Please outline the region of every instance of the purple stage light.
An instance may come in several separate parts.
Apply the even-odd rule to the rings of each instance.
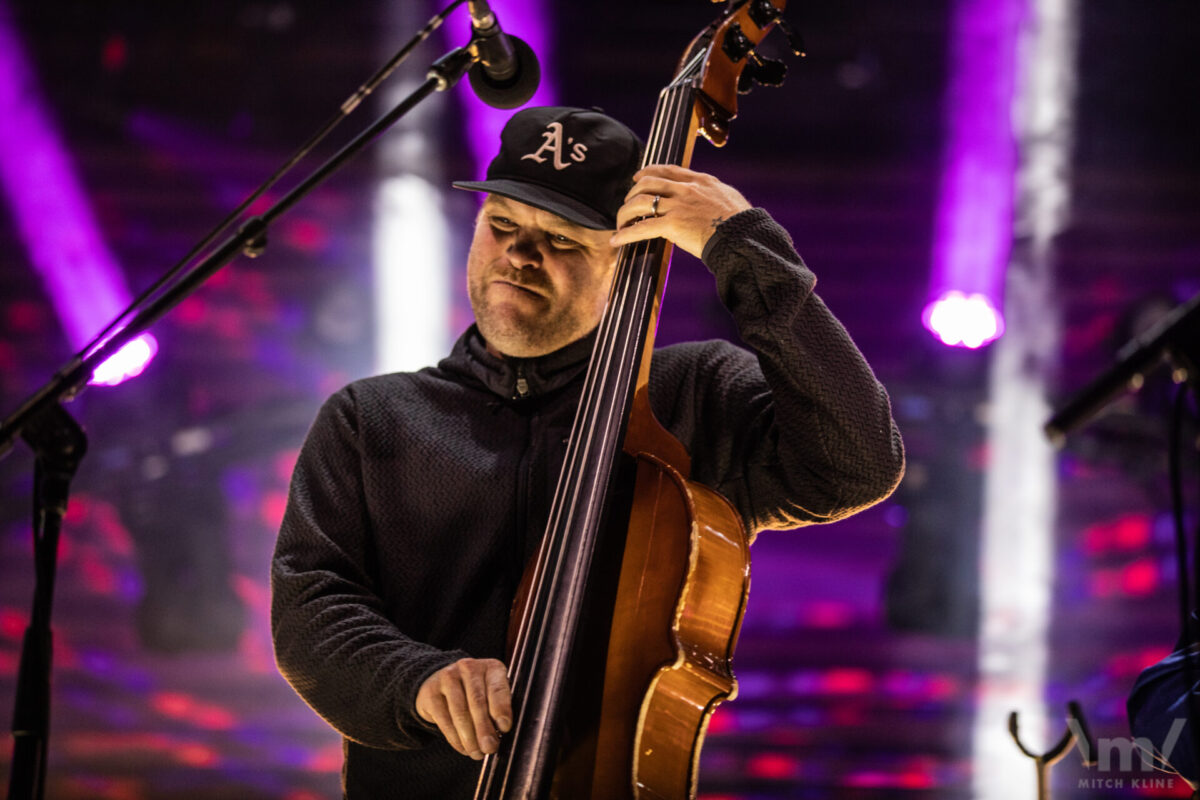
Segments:
[[[958,346],[976,349],[998,338],[1003,334],[1004,326],[1002,315],[987,296],[977,293],[968,295],[952,289],[925,307],[922,317],[923,325],[938,337],[941,342],[949,346]]]
[[[107,248],[84,191],[71,166],[68,153],[40,99],[40,93],[22,45],[11,24],[12,14],[0,0],[0,120],[0,180],[17,228],[27,248],[33,268],[39,273],[72,346],[79,351],[112,319],[125,309],[131,299],[120,269]],[[126,366],[135,351],[152,358],[155,347],[147,340],[134,348],[133,343],[115,356]],[[104,383],[111,386],[118,373],[128,372],[127,366],[117,367],[104,364],[96,371],[110,377]],[[144,365],[126,376],[140,373]]]
[[[944,108],[946,137],[938,208],[936,212],[930,302],[923,314],[926,326],[948,345],[978,347],[1002,334],[1003,326],[998,309],[1012,240],[1017,148],[1011,110],[1017,78],[1017,40],[1024,4],[1019,0],[958,0],[955,4],[950,63],[951,73]],[[995,333],[987,334],[994,322]]]

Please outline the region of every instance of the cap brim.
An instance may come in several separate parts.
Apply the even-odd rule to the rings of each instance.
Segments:
[[[460,181],[451,183],[454,188],[497,194],[555,214],[576,224],[594,230],[615,230],[615,221],[584,204],[557,191],[532,183],[507,179],[493,179],[482,181]]]

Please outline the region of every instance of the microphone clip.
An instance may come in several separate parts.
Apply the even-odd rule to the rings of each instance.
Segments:
[[[432,63],[427,73],[427,78],[437,81],[436,91],[444,91],[456,85],[467,72],[476,62],[476,58],[470,47],[458,47],[442,56]]]

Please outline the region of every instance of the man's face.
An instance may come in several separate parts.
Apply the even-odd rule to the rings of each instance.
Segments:
[[[530,357],[552,352],[588,334],[598,323],[605,306],[618,252],[608,243],[612,232],[588,229],[531,206],[496,195],[488,195],[477,219],[468,259],[467,279],[469,296],[480,330],[490,349],[507,356]]]

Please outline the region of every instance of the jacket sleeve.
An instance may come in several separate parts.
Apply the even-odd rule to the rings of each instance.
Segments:
[[[797,254],[788,235],[763,209],[750,209],[722,223],[707,244],[702,259],[716,278],[718,293],[735,320],[741,338],[755,354],[722,342],[693,346],[693,357],[669,361],[665,369],[681,371],[666,382],[674,388],[663,412],[674,421],[692,455],[693,477],[726,495],[741,514],[751,536],[763,529],[779,529],[838,520],[880,501],[893,491],[904,471],[904,450],[887,394],[842,325],[813,292],[816,279]]]
[[[328,399],[311,428],[294,470],[288,502],[272,563],[272,630],[277,664],[284,677],[310,706],[345,737],[371,747],[391,749],[417,748],[428,743],[435,728],[421,720],[413,709],[418,688],[431,673],[468,654],[458,651],[444,651],[407,638],[387,617],[374,580],[372,530],[362,490],[360,430],[352,386]]]

